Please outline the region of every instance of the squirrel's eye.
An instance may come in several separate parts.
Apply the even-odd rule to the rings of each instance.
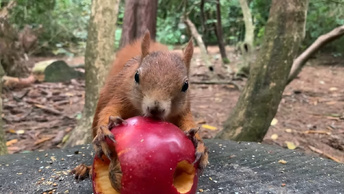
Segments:
[[[137,70],[134,77],[136,83],[139,83],[139,72]]]
[[[188,81],[185,81],[183,87],[182,88],[182,92],[186,92],[188,88],[189,84],[188,85]]]

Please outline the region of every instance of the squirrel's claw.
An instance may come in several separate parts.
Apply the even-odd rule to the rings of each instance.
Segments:
[[[186,135],[192,142],[195,147],[197,147],[198,141],[196,138],[195,134],[196,136],[196,134],[199,130],[199,127],[198,129],[194,128],[193,128],[189,130],[184,132]]]
[[[109,130],[108,127],[102,126],[98,128],[97,134],[93,140],[93,144],[96,155],[100,158],[102,158],[103,153],[104,154],[111,160],[112,153],[108,145],[105,140],[106,137],[113,141],[115,144],[116,142],[113,135]]]
[[[117,117],[113,116],[110,116],[109,119],[108,125],[108,129],[110,130],[114,127],[118,126],[122,124],[127,124],[127,122],[123,119],[121,117],[115,116]]]
[[[112,157],[112,153],[108,145],[105,140],[107,138],[108,138],[115,143],[116,143],[115,137],[114,136],[111,132],[110,130],[117,126],[121,125],[122,124],[126,124],[126,121],[121,118],[122,117],[114,116],[110,116],[109,118],[108,125],[106,126],[100,126],[98,129],[97,134],[93,140],[93,145],[96,153],[99,158],[103,158],[102,157],[103,154],[107,156],[111,161]]]
[[[199,162],[198,168],[200,173],[201,175],[203,171],[208,164],[209,164],[208,159],[208,151],[206,147],[205,147],[203,143],[199,143],[197,147],[196,146],[195,161],[192,163],[194,164],[198,162]]]
[[[195,159],[193,163],[194,164],[198,162],[199,162],[198,168],[199,168],[201,174],[209,162],[208,161],[208,151],[204,144],[200,139],[196,137],[196,135],[199,130],[199,128],[197,129],[193,128],[185,132],[186,136],[191,140],[194,145],[196,149],[195,155]]]
[[[91,166],[88,166],[84,164],[80,164],[71,171],[72,174],[75,174],[75,179],[80,180],[82,180],[88,177],[92,174],[91,169],[92,171]]]

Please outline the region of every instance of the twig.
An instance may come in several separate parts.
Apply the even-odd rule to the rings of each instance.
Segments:
[[[238,85],[234,83],[235,82],[227,81],[192,81],[189,83],[196,84],[225,84]]]
[[[57,115],[61,115],[63,114],[59,111],[49,107],[44,106],[39,104],[35,104],[34,106],[43,110],[47,112],[52,113]]]
[[[341,163],[342,163],[340,160],[328,154],[323,152],[323,151],[318,149],[314,147],[309,145],[308,147],[313,151],[330,159],[336,162]]]
[[[331,132],[327,131],[320,131],[308,130],[303,133],[305,134],[324,134],[331,135]]]
[[[49,137],[45,137],[34,142],[34,145],[37,145],[45,142],[50,140],[54,138],[53,136]]]
[[[310,46],[299,56],[294,60],[292,67],[290,71],[288,80],[287,84],[289,84],[299,73],[310,57],[314,54],[321,48],[328,43],[344,35],[344,25],[342,25],[325,34],[324,34],[317,38],[317,40]]]
[[[228,81],[192,81],[189,83],[194,84],[200,84],[215,85],[234,85],[240,92],[241,88],[238,84],[234,83],[236,82]]]

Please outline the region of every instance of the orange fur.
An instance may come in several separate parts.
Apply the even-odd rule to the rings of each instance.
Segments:
[[[92,133],[94,138],[97,133],[97,126],[99,120],[103,123],[108,121],[108,114],[106,114],[105,118],[99,118],[99,113],[108,103],[111,100],[113,93],[108,91],[113,91],[117,86],[113,84],[109,83],[113,78],[118,76],[118,75],[123,69],[125,65],[129,60],[133,58],[141,55],[141,46],[142,38],[137,40],[126,46],[117,52],[115,60],[112,65],[104,86],[100,93],[100,95],[95,113],[93,122],[92,127]],[[167,46],[161,44],[153,41],[151,41],[149,50],[150,52],[159,51],[168,51]],[[122,118],[127,116],[124,115],[132,115],[132,113],[125,114],[125,112]],[[127,108],[133,108],[128,105],[123,106]],[[120,94],[115,95],[122,95],[124,91],[121,91]],[[127,72],[126,70],[123,72]],[[122,88],[125,89],[127,88]]]

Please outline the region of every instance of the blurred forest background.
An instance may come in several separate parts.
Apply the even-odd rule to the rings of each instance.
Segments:
[[[49,0],[41,1],[19,0],[0,0],[0,55],[2,82],[2,95],[3,105],[2,109],[3,129],[4,134],[0,133],[0,141],[4,142],[9,153],[19,153],[63,147],[73,130],[84,116],[82,113],[85,102],[85,64],[84,60],[92,2],[91,0]],[[220,137],[223,128],[229,128],[230,116],[250,76],[250,64],[254,63],[267,38],[266,31],[272,0],[157,0],[156,31],[156,41],[166,44],[172,49],[180,50],[193,35],[196,46],[191,75],[193,112],[195,119],[201,128],[201,133],[204,138]],[[337,28],[339,32],[326,40],[304,62],[308,61],[300,74],[294,74],[295,80],[290,79],[281,97],[279,107],[270,119],[268,129],[261,138],[257,137],[250,139],[232,137],[226,139],[260,141],[323,156],[344,163],[344,76],[344,37],[344,0],[309,0],[303,38],[299,46],[298,55],[300,55],[323,35]],[[113,48],[113,53],[120,48],[126,5],[124,1],[119,1]]]

